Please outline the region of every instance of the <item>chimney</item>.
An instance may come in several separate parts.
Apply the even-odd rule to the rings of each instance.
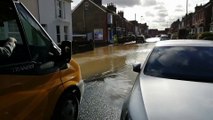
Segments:
[[[119,11],[118,14],[119,15],[123,18],[124,18],[124,12],[123,11]]]
[[[108,5],[107,3],[107,9],[108,9],[116,13],[116,9],[117,9],[115,5],[113,3],[109,3]]]
[[[102,6],[102,0],[92,0],[94,3],[100,6]]]
[[[196,6],[195,9],[195,11],[198,11],[204,7],[201,5],[200,6]]]

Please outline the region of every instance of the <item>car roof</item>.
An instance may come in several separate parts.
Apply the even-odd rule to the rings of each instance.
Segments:
[[[155,46],[157,47],[170,46],[194,46],[209,47],[213,47],[213,41],[207,40],[193,40],[181,39],[178,39],[174,40],[169,40],[161,41],[157,42]]]
[[[160,39],[160,37],[152,37],[150,38],[146,38],[149,39]]]

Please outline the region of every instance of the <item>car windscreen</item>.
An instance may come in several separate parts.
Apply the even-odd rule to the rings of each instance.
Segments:
[[[208,81],[213,82],[213,47],[205,47],[179,46],[175,47],[173,46],[171,47],[155,47],[151,54],[144,69],[144,74],[147,75],[165,78],[177,79],[184,80],[206,81]]]

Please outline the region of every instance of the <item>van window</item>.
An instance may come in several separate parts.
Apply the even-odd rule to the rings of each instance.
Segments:
[[[27,37],[27,41],[29,46],[30,51],[33,61],[40,62],[38,63],[43,63],[47,62],[51,60],[50,58],[52,53],[51,52],[52,45],[51,41],[47,35],[46,35],[41,26],[38,25],[34,18],[32,18],[30,14],[19,4],[17,4],[17,7],[19,11],[21,20],[24,27],[25,33]]]
[[[0,66],[7,65],[15,64],[17,63],[26,62],[29,60],[29,56],[26,45],[23,44],[23,40],[20,33],[20,28],[19,30],[17,19],[15,13],[14,15],[15,11],[14,8],[9,4],[5,2],[1,1],[0,4],[1,5],[0,12],[1,16],[0,17],[0,46],[4,46],[5,43],[9,37],[14,37],[17,41],[16,47],[12,53],[12,55],[8,58],[0,58]]]

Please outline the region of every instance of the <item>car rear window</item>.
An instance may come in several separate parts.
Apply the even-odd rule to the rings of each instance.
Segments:
[[[167,78],[177,79],[186,80],[190,80],[209,81],[213,81],[213,48],[211,47],[203,47],[179,46],[175,47],[174,46],[170,47],[155,47],[149,58],[144,70],[144,74],[158,77]]]

